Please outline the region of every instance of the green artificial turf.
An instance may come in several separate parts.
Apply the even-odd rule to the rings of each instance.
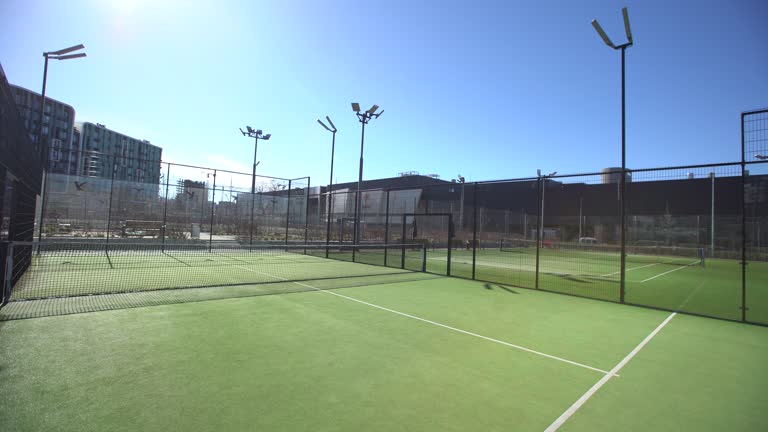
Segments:
[[[238,430],[389,431],[543,430],[604,375],[598,372],[454,330],[460,330],[525,347],[604,370],[611,369],[670,314],[665,312],[511,287],[494,283],[431,277],[423,280],[333,290],[219,300],[0,322],[0,413],[4,431]],[[764,414],[768,329],[695,317],[678,316],[562,428],[576,430],[704,430],[764,430],[768,424]]]

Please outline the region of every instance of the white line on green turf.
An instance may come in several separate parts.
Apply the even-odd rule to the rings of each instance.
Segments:
[[[576,366],[602,373],[602,374],[619,376],[618,374],[559,357],[507,342],[485,336],[440,323],[381,306],[341,294],[316,287],[296,281],[291,281],[285,278],[268,274],[237,265],[232,265],[245,270],[261,274],[268,277],[292,283],[312,289],[316,291],[332,295],[362,304],[392,313],[437,326],[457,332],[489,341],[530,353]]]
[[[653,266],[659,265],[661,263],[652,263],[654,264],[643,265],[645,266],[634,267],[626,270],[626,271],[630,271],[648,267]],[[614,275],[622,273],[620,272],[622,271],[617,271],[615,272],[599,276],[601,277],[605,277]]]
[[[641,281],[641,283],[643,283],[654,279],[667,274],[683,269],[699,262],[698,260],[692,262],[688,264],[682,265],[679,267],[662,273],[651,277]]]
[[[625,366],[652,338],[656,336],[669,321],[676,316],[677,312],[673,312],[660,324],[639,344],[612,369],[609,373],[604,376],[596,383],[553,422],[544,432],[555,432],[601,388],[605,384]]]

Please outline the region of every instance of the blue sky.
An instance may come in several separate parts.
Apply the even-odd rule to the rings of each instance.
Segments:
[[[75,106],[78,121],[91,121],[162,146],[165,160],[250,172],[254,145],[237,130],[247,124],[273,134],[272,140],[259,146],[259,173],[284,177],[311,176],[315,185],[328,182],[331,136],[314,121],[329,114],[338,128],[335,176],[339,181],[356,181],[361,130],[349,102],[380,105],[386,112],[366,128],[365,179],[382,178],[413,170],[450,179],[460,173],[470,180],[534,176],[537,168],[562,173],[589,172],[620,164],[620,56],[601,42],[589,22],[596,17],[617,44],[625,40],[620,7],[628,5],[635,43],[627,52],[627,155],[629,168],[728,161],[739,159],[739,112],[768,106],[768,2],[760,0],[632,1],[416,1],[189,1],[5,0],[0,3],[0,59],[11,83],[40,91],[44,52],[84,43],[88,58],[50,64],[47,95]]]

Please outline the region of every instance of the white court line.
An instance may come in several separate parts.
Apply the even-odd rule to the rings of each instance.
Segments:
[[[667,274],[683,269],[699,262],[698,260],[685,265],[681,265],[680,267],[664,272],[641,281],[641,283],[643,283],[654,279]]]
[[[232,266],[240,268],[270,277],[275,279],[289,282],[321,292],[339,297],[375,308],[406,317],[451,330],[460,333],[486,340],[533,354],[588,369],[605,374],[612,374],[614,373],[573,361],[524,347],[464,330],[398,311],[334,292],[314,287],[310,285],[295,281],[291,281],[285,278],[268,274],[237,265]]]
[[[609,373],[604,376],[596,383],[550,425],[544,432],[555,432],[605,384],[627,364],[652,338],[656,336],[669,321],[676,316],[677,312],[673,312],[658,326],[638,345],[612,369]]]
[[[654,264],[650,264],[638,267],[631,268],[626,270],[626,271],[630,271],[634,270],[648,267],[653,266],[659,265],[659,263],[652,263]],[[603,277],[615,275],[621,273],[621,271],[616,271],[618,272],[609,273],[609,274],[602,275],[599,277]]]

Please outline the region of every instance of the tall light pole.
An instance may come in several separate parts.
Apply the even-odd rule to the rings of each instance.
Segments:
[[[537,176],[542,180],[541,206],[539,236],[539,241],[543,242],[544,236],[544,211],[545,201],[546,181],[557,174],[556,171],[546,175],[541,175],[541,170],[537,170]]]
[[[337,129],[329,117],[326,115],[326,119],[330,125],[330,128],[319,119],[316,121],[327,130],[332,133],[332,150],[330,168],[330,177],[327,192],[327,197],[328,205],[327,216],[326,244],[329,244],[330,240],[331,216],[332,206],[331,202],[332,198],[333,170],[335,147],[335,138]],[[328,255],[328,251],[326,248],[326,256]]]
[[[461,185],[460,199],[459,222],[459,230],[463,230],[463,220],[464,204],[465,188],[465,178],[459,174],[457,176],[457,180]]]
[[[354,244],[359,244],[361,208],[361,185],[363,173],[364,136],[365,130],[365,125],[373,118],[377,118],[385,111],[376,112],[380,106],[374,105],[367,111],[361,112],[360,107],[358,103],[352,103],[352,108],[362,125],[361,146],[359,166],[359,173],[355,204],[355,229]]]
[[[254,130],[251,126],[246,126],[247,131],[240,130],[243,136],[247,136],[255,139],[254,154],[252,177],[251,200],[250,239],[249,244],[253,245],[253,222],[254,214],[255,194],[255,190],[256,168],[258,164],[257,159],[257,151],[259,138],[265,141],[271,139],[271,134],[264,135],[262,129]]]
[[[611,48],[621,51],[621,169],[622,169],[620,181],[620,220],[621,228],[620,240],[621,244],[620,259],[620,302],[624,304],[625,294],[625,282],[626,246],[625,196],[626,190],[626,178],[627,174],[626,170],[625,113],[625,54],[626,48],[633,46],[633,40],[631,32],[627,7],[622,8],[625,31],[627,38],[627,43],[615,46],[596,20],[592,20],[592,25],[605,43]]]
[[[258,140],[261,139],[265,141],[271,139],[271,134],[263,134],[263,131],[259,129],[255,131],[251,126],[246,126],[247,130],[248,131],[244,131],[240,128],[241,133],[245,136],[247,136],[255,139],[254,154],[253,164],[252,179],[252,186],[251,193],[255,195],[255,180],[256,174],[257,158]]]
[[[64,60],[86,57],[86,53],[82,52],[73,54],[69,54],[84,49],[84,44],[79,44],[67,48],[56,51],[42,53],[45,59],[44,66],[44,72],[41,96],[40,115],[38,123],[38,131],[36,139],[37,146],[37,150],[40,154],[43,167],[44,179],[43,186],[41,190],[41,204],[40,223],[38,235],[38,242],[42,240],[43,225],[45,210],[45,190],[47,187],[48,162],[49,155],[48,144],[48,140],[43,141],[43,126],[45,114],[45,107],[48,63],[49,59]],[[50,130],[54,124],[52,120],[50,123],[48,136],[50,136]],[[52,119],[56,113],[52,112]]]

